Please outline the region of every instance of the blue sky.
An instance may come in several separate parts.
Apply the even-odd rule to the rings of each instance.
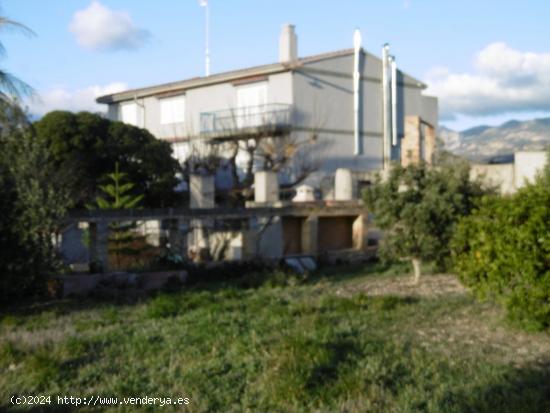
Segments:
[[[351,47],[354,27],[361,28],[364,48],[379,55],[382,43],[389,42],[400,68],[430,85],[428,92],[440,98],[442,123],[456,129],[482,124],[497,124],[512,118],[525,119],[550,115],[550,49],[547,19],[550,14],[550,1],[464,0],[460,1],[422,0],[353,1],[269,0],[210,0],[212,71],[216,72],[277,61],[279,32],[282,23],[296,24],[300,56]],[[5,0],[0,2],[3,16],[22,22],[36,32],[36,36],[26,37],[14,32],[2,32],[2,40],[8,52],[1,65],[37,89],[41,101],[28,102],[32,110],[39,113],[56,108],[97,110],[93,102],[95,94],[128,88],[138,87],[204,75],[204,11],[195,0],[158,0],[154,1],[108,0]]]

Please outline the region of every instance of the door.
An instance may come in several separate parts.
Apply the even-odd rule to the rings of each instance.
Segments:
[[[240,86],[237,89],[237,109],[235,114],[238,128],[259,126],[266,122],[265,115],[266,115],[267,93],[267,82],[260,82],[252,84]]]

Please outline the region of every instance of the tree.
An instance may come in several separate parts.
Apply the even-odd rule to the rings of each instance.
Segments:
[[[60,171],[52,167],[47,149],[35,137],[24,112],[9,100],[0,100],[0,295],[5,298],[43,291],[47,275],[57,270],[58,264],[55,247],[53,240],[65,211],[70,205],[69,193],[65,189],[65,178]]]
[[[384,259],[407,259],[411,261],[414,272],[414,280],[417,284],[420,279],[422,262],[434,262],[439,268],[447,267],[450,254],[449,243],[459,218],[469,214],[477,201],[485,192],[479,183],[470,181],[468,164],[464,162],[453,162],[430,168],[427,164],[413,165],[406,168],[396,165],[391,169],[385,181],[379,176],[374,185],[367,189],[364,196],[367,207],[374,215],[374,224],[386,231],[379,251]]]
[[[482,299],[495,299],[504,305],[510,318],[531,329],[541,329],[550,327],[550,161],[547,161],[546,168],[537,178],[535,182],[527,185],[511,196],[503,197],[487,197],[473,213],[460,221],[451,244],[455,270],[464,284],[468,286]],[[546,158],[550,160],[550,149]]]
[[[135,185],[131,182],[127,182],[127,174],[120,172],[118,161],[115,166],[115,172],[111,173],[107,175],[108,183],[99,186],[103,194],[96,197],[96,204],[99,209],[130,209],[138,207],[140,203],[143,199],[143,195],[135,195],[131,192]],[[125,256],[137,256],[145,250],[143,247],[145,237],[139,236],[135,233],[136,223],[132,221],[124,222],[118,221],[110,224],[109,250],[115,257],[116,267],[121,270],[121,259]]]
[[[174,189],[178,182],[176,175],[180,170],[179,162],[172,156],[172,148],[168,142],[157,139],[146,130],[119,122],[106,119],[97,114],[87,112],[73,113],[62,111],[55,111],[49,113],[34,124],[38,137],[50,150],[55,167],[71,172],[75,179],[71,188],[78,207],[94,201],[97,196],[101,178],[111,172],[116,161],[128,175],[129,180],[135,184],[134,192],[144,194],[143,204],[148,207],[163,207],[177,205],[178,199]]]
[[[27,84],[11,74],[0,68],[0,100],[5,101],[11,101],[15,98],[19,98],[23,96],[32,94],[32,88]],[[27,35],[32,35],[33,33],[29,28],[20,23],[11,20],[5,17],[0,16],[0,29],[5,30],[17,30]],[[2,43],[0,41],[0,56],[5,56],[6,51]]]

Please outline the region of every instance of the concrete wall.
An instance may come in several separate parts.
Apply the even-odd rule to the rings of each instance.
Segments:
[[[353,89],[353,55],[343,56],[305,64],[294,72],[293,86],[294,90],[294,107],[297,115],[295,123],[300,129],[318,129],[318,142],[317,146],[320,153],[322,171],[331,173],[341,167],[359,171],[382,169],[383,144],[382,137],[383,132],[382,81],[382,63],[380,59],[368,53],[364,53],[362,73],[362,132],[363,154],[354,156]],[[399,71],[397,115],[398,119],[398,136],[404,136],[404,116],[413,115],[420,116],[428,122],[437,125],[437,99],[422,95],[421,86],[408,76]],[[306,139],[311,135],[307,132],[302,132],[302,139]],[[398,156],[399,150],[394,148],[394,157]]]
[[[537,174],[538,173],[543,170],[547,160],[547,152],[543,151],[523,151],[519,152],[516,152],[514,158],[514,176],[516,189],[522,186],[527,182],[533,182]]]
[[[514,164],[511,163],[507,164],[475,164],[471,166],[470,175],[471,179],[480,179],[488,185],[497,187],[500,193],[505,194],[509,194],[515,192],[514,173]]]
[[[521,151],[514,154],[514,163],[502,164],[474,164],[471,168],[471,179],[478,178],[490,185],[497,187],[502,194],[509,194],[524,186],[526,182],[533,182],[537,174],[543,170],[547,160],[547,153],[544,151]]]

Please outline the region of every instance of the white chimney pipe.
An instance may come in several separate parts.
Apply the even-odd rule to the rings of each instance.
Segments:
[[[397,120],[397,67],[395,57],[391,55],[390,59],[391,63],[391,102],[392,108],[391,112],[392,126],[392,145],[396,146],[398,141]]]
[[[360,111],[361,107],[361,83],[360,78],[361,56],[361,44],[362,40],[360,30],[356,29],[354,33],[353,43],[354,41],[354,68],[353,75],[354,97],[354,154],[358,155],[363,153],[363,147],[360,133],[361,125],[360,126],[361,115]]]
[[[384,44],[382,52],[382,86],[383,108],[383,165],[384,169],[388,169],[391,158],[391,114],[390,82],[389,59],[389,44]]]
[[[279,48],[279,62],[284,63],[296,61],[298,57],[297,44],[297,37],[295,31],[295,26],[290,24],[284,24],[280,35]]]

